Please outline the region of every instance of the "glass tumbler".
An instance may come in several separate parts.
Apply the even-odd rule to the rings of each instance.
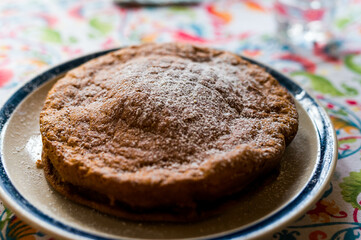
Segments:
[[[312,48],[315,44],[324,45],[331,41],[332,37],[332,23],[334,19],[336,7],[336,0],[275,0],[275,5],[274,5],[277,24],[277,34],[283,43],[300,47]]]

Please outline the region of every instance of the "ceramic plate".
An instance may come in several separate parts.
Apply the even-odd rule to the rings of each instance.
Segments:
[[[0,129],[1,133],[0,152],[0,196],[4,203],[22,219],[31,225],[55,237],[65,239],[173,239],[202,238],[209,239],[228,238],[256,238],[263,239],[299,217],[319,199],[329,182],[336,164],[336,138],[330,120],[325,112],[310,95],[290,79],[278,72],[257,62],[253,62],[262,66],[276,78],[295,98],[300,118],[299,132],[293,141],[287,148],[280,167],[279,173],[263,182],[262,186],[254,187],[237,198],[233,205],[218,216],[203,221],[185,224],[133,222],[111,217],[69,201],[52,190],[45,180],[42,169],[37,169],[35,163],[41,156],[41,139],[39,129],[39,114],[48,91],[59,77],[63,76],[67,71],[95,57],[105,54],[110,51],[104,51],[75,59],[57,66],[36,77],[19,89],[4,105],[0,110]]]

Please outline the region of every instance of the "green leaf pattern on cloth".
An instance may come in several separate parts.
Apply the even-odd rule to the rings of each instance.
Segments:
[[[341,146],[342,144],[353,143],[354,143],[358,140],[354,139],[342,139],[344,140],[339,140],[338,142],[338,146]]]
[[[345,90],[345,94],[343,95],[352,96],[356,96],[358,95],[358,91],[355,88],[351,87],[345,83],[344,83],[341,85],[344,90]]]
[[[89,23],[91,27],[92,27],[98,31],[103,35],[105,35],[111,31],[113,27],[111,23],[102,19],[98,17],[93,17],[95,18],[90,19]]]
[[[352,205],[352,207],[356,208],[361,210],[361,206],[357,200],[357,198],[361,192],[361,171],[359,172],[350,172],[349,176],[344,178],[342,183],[341,181],[340,186],[342,190],[341,194],[342,194],[344,200]]]
[[[342,96],[346,95],[333,86],[333,85],[329,80],[322,76],[306,72],[295,72],[290,75],[295,76],[304,76],[308,78],[311,82],[311,83],[313,90],[317,91],[324,94],[328,94],[332,96]]]
[[[345,66],[347,67],[354,72],[361,75],[361,64],[357,64],[355,60],[355,59],[357,56],[358,55],[351,54],[349,55],[347,55],[344,60]]]
[[[45,28],[43,29],[42,30],[42,34],[41,36],[44,41],[55,43],[60,43],[62,42],[61,35],[58,31],[48,28]]]
[[[40,232],[39,232],[21,220],[12,213],[12,211],[5,207],[1,213],[0,216],[0,239],[3,240],[35,240],[36,238],[37,237],[41,237],[45,235]]]
[[[348,17],[343,17],[345,18],[341,18],[336,21],[336,26],[341,29],[343,29],[349,24],[352,22],[352,21],[353,20]]]

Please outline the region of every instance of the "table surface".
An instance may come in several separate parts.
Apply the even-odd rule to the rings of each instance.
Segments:
[[[333,58],[317,50],[298,53],[281,44],[277,39],[272,6],[272,1],[240,0],[206,1],[199,5],[135,8],[122,8],[111,1],[97,0],[74,1],[70,0],[31,0],[27,1],[13,0],[1,0],[0,5],[0,102],[1,105],[17,88],[37,74],[56,64],[90,52],[126,45],[147,42],[157,42],[176,41],[204,45],[229,50],[258,60],[268,64],[290,76],[303,87],[310,90],[327,110],[335,127],[338,139],[338,161],[336,171],[328,189],[319,201],[299,219],[269,238],[274,239],[358,239],[361,233],[360,194],[361,188],[361,0],[350,0],[339,11],[333,25],[336,35],[342,45],[337,58]],[[52,237],[44,234],[29,226],[16,216],[7,208],[1,205],[0,222],[0,239],[52,239]]]

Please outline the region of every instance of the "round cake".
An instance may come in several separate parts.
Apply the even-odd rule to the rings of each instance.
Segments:
[[[47,180],[56,190],[71,200],[109,214],[133,220],[169,221],[185,221],[199,218],[204,214],[200,209],[203,203],[215,201],[240,191],[258,177],[277,167],[287,144],[291,142],[298,130],[298,116],[292,96],[265,70],[229,52],[179,43],[149,44],[127,47],[92,60],[70,71],[54,85],[48,95],[40,117],[40,127],[43,145],[42,160]]]

